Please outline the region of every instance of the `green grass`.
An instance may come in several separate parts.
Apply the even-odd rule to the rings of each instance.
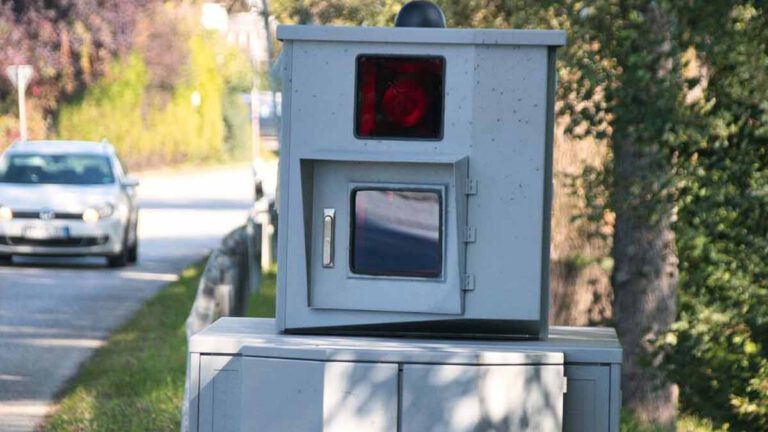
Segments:
[[[250,299],[248,307],[248,316],[255,317],[261,317],[270,318],[275,316],[276,274],[274,268],[272,270],[264,274],[261,283],[260,289]]]
[[[169,285],[148,301],[127,324],[113,333],[105,346],[99,349],[81,367],[76,377],[66,386],[58,404],[58,408],[40,429],[44,431],[138,431],[178,431],[186,368],[186,338],[184,324],[195,296],[197,283],[204,266],[202,261],[184,270],[179,281]]]
[[[180,409],[183,397],[187,350],[184,324],[194,299],[199,278],[204,267],[204,261],[187,268],[182,274],[179,281],[171,284],[147,302],[128,323],[113,333],[105,346],[97,350],[91,358],[83,364],[75,378],[65,388],[54,413],[39,430],[54,432],[98,431],[143,432],[178,431],[180,423]],[[273,317],[275,309],[275,271],[264,274],[261,289],[249,299],[248,312],[250,316]]]

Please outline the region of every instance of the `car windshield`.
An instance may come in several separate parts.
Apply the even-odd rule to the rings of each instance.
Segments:
[[[110,184],[115,182],[109,158],[105,156],[88,154],[12,154],[0,160],[0,183],[37,184],[64,184],[91,185]]]

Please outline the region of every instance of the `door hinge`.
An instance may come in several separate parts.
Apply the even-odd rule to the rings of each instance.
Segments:
[[[476,195],[478,190],[478,184],[477,179],[467,179],[467,180],[465,188],[465,194],[468,195]]]
[[[464,237],[463,241],[466,243],[474,243],[476,240],[477,235],[477,231],[475,227],[467,226],[469,227],[465,227],[464,232]]]
[[[474,291],[475,287],[475,275],[470,273],[468,273],[463,275],[463,279],[462,288],[463,291]]]

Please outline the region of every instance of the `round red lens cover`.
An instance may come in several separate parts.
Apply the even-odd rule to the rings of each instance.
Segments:
[[[405,127],[411,127],[417,125],[423,118],[427,108],[427,95],[424,89],[412,78],[401,78],[395,82],[385,90],[382,100],[382,103],[385,115],[393,122]]]

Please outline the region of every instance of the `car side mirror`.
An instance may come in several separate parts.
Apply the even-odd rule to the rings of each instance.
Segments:
[[[127,177],[122,180],[122,185],[125,187],[129,188],[133,188],[138,187],[140,183],[138,179],[130,177]]]

